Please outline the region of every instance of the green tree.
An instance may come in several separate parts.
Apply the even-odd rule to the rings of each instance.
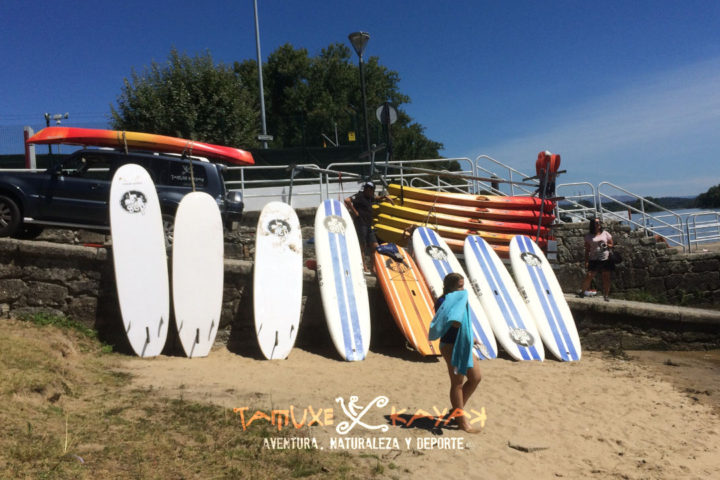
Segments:
[[[349,48],[341,43],[335,43],[323,49],[316,57],[309,57],[307,49],[296,49],[289,44],[280,47],[268,57],[268,61],[263,66],[263,74],[268,132],[275,137],[273,148],[307,146],[320,146],[325,143],[322,133],[334,140],[334,131],[338,128],[340,144],[349,144],[347,132],[355,131],[358,144],[364,145],[363,109],[358,67]],[[377,57],[369,57],[364,66],[369,126],[371,143],[378,144],[385,142],[382,126],[375,117],[375,109],[387,100],[398,110],[398,121],[391,127],[394,141],[394,158],[401,159],[437,158],[443,145],[424,136],[424,127],[414,122],[399,106],[410,102],[410,98],[399,91],[400,74],[381,65]],[[234,69],[247,85],[257,84],[257,63],[251,59],[234,65]],[[257,103],[259,99],[258,88],[249,87]]]
[[[699,195],[696,199],[695,204],[696,208],[703,208],[707,209],[716,208],[720,208],[720,184],[710,188],[707,192]]]
[[[112,124],[115,129],[143,131],[179,137],[242,148],[246,148],[256,145],[255,135],[258,131],[259,117],[251,91],[232,67],[221,64],[215,64],[210,53],[193,57],[179,53],[173,48],[166,64],[153,63],[142,74],[132,71],[131,77],[124,80],[121,94],[117,97],[117,109],[111,105]]]

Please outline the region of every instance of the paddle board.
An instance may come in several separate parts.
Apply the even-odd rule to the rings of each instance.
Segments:
[[[445,241],[431,229],[426,227],[419,227],[413,232],[412,241],[414,256],[432,295],[436,300],[443,294],[443,280],[447,274],[454,272],[459,273],[465,278],[465,289],[468,293],[471,321],[474,337],[482,346],[474,349],[479,358],[484,359],[497,358],[497,344],[490,325],[480,303],[472,289],[467,275]]]
[[[204,192],[192,192],[183,197],[176,211],[172,252],[172,285],[175,323],[184,352],[189,357],[204,357],[208,355],[213,344],[218,330],[222,307],[224,279],[224,239],[221,215],[216,200]]]
[[[544,360],[544,349],[533,317],[528,310],[513,280],[502,261],[485,240],[476,236],[468,236],[464,243],[465,262],[471,283],[489,320],[497,340],[508,354],[516,360]]]
[[[254,165],[254,160],[251,153],[240,149],[161,135],[147,133],[70,127],[47,127],[28,139],[26,144],[64,144],[105,147],[120,149],[136,149],[160,152],[207,156],[238,165]]]
[[[370,323],[369,302],[360,247],[352,218],[343,204],[336,200],[325,200],[318,208],[315,219],[315,245],[317,261],[317,271],[322,301],[326,319],[334,345],[342,357],[349,361],[363,360],[369,350],[370,334]]]
[[[540,248],[529,238],[525,236],[516,236],[510,243],[510,258],[515,280],[534,318],[541,337],[547,349],[558,358],[565,361],[579,360],[581,356],[581,349],[579,337],[573,317],[556,277],[549,263]]]
[[[117,169],[112,180],[109,199],[109,210],[114,267],[118,299],[126,335],[134,352],[142,358],[160,355],[166,341],[169,319],[169,287],[165,239],[158,197],[151,177],[143,167],[135,164],[126,164]]]
[[[302,304],[303,277],[302,250],[302,237],[299,219],[294,209],[286,203],[275,201],[265,205],[259,217],[255,245],[255,260],[253,277],[254,315],[255,329],[261,351],[267,359],[283,359],[288,356],[294,345],[298,333]]]
[[[386,299],[390,311],[398,326],[412,347],[422,355],[439,355],[439,340],[432,341],[428,339],[429,327],[435,312],[433,306],[434,302],[421,274],[412,258],[402,247],[398,247],[400,262],[388,256],[375,251],[374,258],[377,278]]]

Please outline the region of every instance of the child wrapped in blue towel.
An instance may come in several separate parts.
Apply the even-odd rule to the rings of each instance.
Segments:
[[[430,326],[429,335],[430,340],[440,339],[440,350],[446,362],[451,382],[450,398],[453,409],[451,416],[456,422],[459,428],[469,433],[476,433],[463,413],[465,405],[481,381],[481,373],[478,364],[473,361],[473,349],[474,343],[468,303],[468,293],[464,288],[464,277],[457,273],[450,273],[444,279],[443,295],[436,302],[435,307],[436,313]]]

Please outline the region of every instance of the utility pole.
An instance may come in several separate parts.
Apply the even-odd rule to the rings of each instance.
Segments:
[[[255,25],[256,41],[257,59],[259,83],[259,92],[261,111],[262,134],[258,136],[258,139],[262,141],[264,150],[268,148],[267,140],[271,138],[267,135],[266,120],[264,97],[264,91],[262,69],[262,62],[260,42],[257,0],[254,0],[254,9]]]

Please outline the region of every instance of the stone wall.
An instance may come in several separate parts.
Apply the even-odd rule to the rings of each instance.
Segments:
[[[671,304],[676,305],[720,308],[720,252],[711,252],[687,254],[676,248],[669,247],[664,241],[648,236],[641,230],[632,231],[628,226],[616,222],[604,225],[612,236],[617,250],[623,255],[623,261],[612,275],[611,297]],[[553,229],[558,242],[558,262],[556,273],[564,291],[570,293],[577,293],[585,275],[584,262],[584,236],[588,231],[589,223],[584,223],[558,225]],[[595,288],[600,289],[599,278],[595,277]]]
[[[109,237],[85,232],[47,231],[37,240],[0,239],[0,312],[1,316],[46,313],[68,316],[97,330],[101,339],[121,351],[131,352],[123,334],[116,293]],[[650,296],[676,304],[711,306],[717,312],[720,301],[720,254],[709,253],[686,255],[620,225],[614,223],[608,227],[625,259],[614,275],[612,297],[645,298]],[[666,314],[623,306],[618,302],[592,304],[580,299],[570,305],[584,343],[588,349],[628,348],[718,348],[720,344],[719,320],[688,320],[681,315],[670,317]],[[260,358],[254,334],[252,267],[256,215],[249,214],[241,224],[226,236],[225,285],[222,316],[218,340],[227,344],[231,351]],[[303,297],[304,307],[297,344],[315,351],[334,352],[325,321],[314,271],[305,268]],[[559,261],[557,273],[565,292],[576,292],[584,275],[582,239],[588,224],[558,226],[556,230]],[[371,349],[404,345],[405,341],[390,314],[374,278],[368,277],[372,325]],[[314,209],[298,211],[303,226],[305,258],[314,256],[313,233]],[[181,354],[175,330],[170,328],[166,353]],[[88,243],[105,246],[82,246]]]
[[[119,351],[131,352],[123,332],[116,292],[112,256],[108,248],[66,244],[37,240],[21,240],[2,238],[0,242],[0,314],[4,317],[46,314],[70,317],[98,331],[100,339],[112,345]],[[260,356],[255,337],[253,310],[252,261],[226,258],[222,314],[218,341],[225,343],[234,351],[252,356]],[[315,271],[304,269],[303,312],[297,345],[318,349],[332,348],[332,343],[325,323]],[[404,345],[404,340],[393,322],[381,292],[373,278],[368,278],[373,333],[371,348],[378,348],[387,345]],[[182,353],[174,328],[170,328],[166,353]]]

